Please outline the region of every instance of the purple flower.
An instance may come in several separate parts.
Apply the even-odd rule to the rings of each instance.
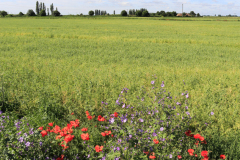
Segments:
[[[90,154],[89,153],[87,158],[90,158]]]
[[[186,95],[186,98],[189,98],[188,92]]]
[[[39,142],[39,145],[42,146],[42,142]]]
[[[118,142],[121,143],[123,141],[120,139],[118,139]]]
[[[182,104],[178,102],[175,104],[180,105]]]
[[[122,108],[125,108],[125,104],[123,104]]]
[[[188,115],[190,115],[190,113],[188,112],[185,113]]]
[[[163,131],[165,129],[162,127],[161,126],[160,131]]]
[[[124,123],[128,122],[127,121],[127,119],[124,115],[122,118],[121,116],[121,121]]]
[[[23,135],[27,137],[28,136],[27,133],[23,133],[25,134]]]
[[[116,104],[120,105],[119,100],[118,98],[116,101]]]
[[[144,101],[144,97],[142,97],[141,101]]]
[[[172,158],[172,154],[171,155],[170,153],[169,158]]]
[[[0,115],[3,113],[0,109]]]
[[[139,120],[140,122],[144,122],[144,120],[140,118]]]
[[[30,146],[30,142],[28,142],[25,144],[27,148],[28,147]]]
[[[129,138],[132,138],[132,135],[129,135]]]
[[[155,83],[155,81],[151,81],[151,84],[154,85]]]
[[[157,136],[157,135],[154,131],[153,136]]]
[[[162,87],[166,86],[164,85],[164,81],[162,81],[161,87]]]
[[[211,115],[214,115],[214,112],[211,112]]]
[[[114,123],[114,118],[110,118],[109,121],[111,124]]]
[[[22,143],[24,139],[22,138],[24,137],[20,137],[18,140]]]
[[[185,109],[188,109],[188,106],[186,106]]]
[[[120,147],[117,147],[117,151],[121,150],[120,149]]]

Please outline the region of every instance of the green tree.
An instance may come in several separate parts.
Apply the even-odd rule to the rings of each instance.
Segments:
[[[148,11],[146,10],[142,12],[142,16],[145,17],[149,17],[150,15]]]
[[[22,16],[25,15],[21,12],[20,11],[18,15],[20,16]]]
[[[113,13],[115,16],[115,9]]]
[[[29,9],[26,15],[29,16],[35,16],[36,15],[34,11],[31,9]]]
[[[193,17],[197,16],[196,15],[194,11],[190,11],[190,15]]]
[[[172,14],[172,16],[176,16],[177,14],[177,12],[173,11]]]
[[[5,11],[0,11],[0,15],[3,17],[7,16],[9,14]]]
[[[122,10],[121,12],[121,16],[127,16],[127,11],[126,10]]]
[[[187,15],[184,11],[183,14],[183,16],[186,16]]]
[[[39,7],[39,12],[43,9],[42,6],[42,2],[40,2]]]
[[[54,16],[60,16],[62,14],[58,11],[56,9],[53,13]]]
[[[46,11],[44,9],[40,11],[39,15],[42,16],[46,16]]]
[[[142,16],[142,12],[139,10],[137,10],[135,14],[137,15],[135,16],[141,17]]]
[[[50,6],[51,15],[53,16],[54,9],[53,2]]]
[[[47,14],[49,17],[49,8],[47,8]]]
[[[46,8],[44,2],[43,4],[43,10],[45,10],[46,12]]]
[[[39,2],[37,0],[36,5],[36,12],[38,16],[39,14]]]
[[[94,11],[90,10],[88,14],[91,16],[95,15],[94,14]]]
[[[200,15],[201,14],[197,13],[197,17],[200,17]]]
[[[173,16],[172,15],[172,12],[166,12],[166,16],[169,17]]]
[[[164,16],[165,18],[166,14],[165,11],[161,10],[159,13],[160,16]]]

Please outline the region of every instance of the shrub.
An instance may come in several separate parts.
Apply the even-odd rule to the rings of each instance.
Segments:
[[[146,10],[142,12],[142,16],[145,17],[149,17],[150,15],[148,11]]]
[[[5,16],[9,14],[5,11],[0,11],[0,15],[4,17]]]
[[[126,10],[122,10],[121,12],[121,16],[127,16],[127,11]]]
[[[53,13],[54,16],[60,16],[62,14],[57,10],[56,9]]]
[[[20,11],[18,15],[20,16],[22,16],[25,15],[21,12]]]
[[[94,14],[94,11],[90,10],[88,14],[91,16],[95,15]]]
[[[44,9],[40,11],[39,15],[42,16],[46,16],[46,11]]]
[[[14,17],[14,15],[13,14],[10,14],[6,15],[6,17]]]
[[[137,11],[136,12],[136,16],[141,17],[142,16],[142,12],[139,10]]]
[[[36,15],[34,11],[31,9],[29,9],[26,15],[29,16],[35,16]]]

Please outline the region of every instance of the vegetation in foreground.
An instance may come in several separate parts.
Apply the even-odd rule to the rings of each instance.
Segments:
[[[194,118],[190,121],[191,131],[196,135],[195,129],[206,139],[209,151],[213,152],[215,157],[225,154],[228,159],[239,159],[239,85],[239,47],[237,27],[239,22],[233,21],[159,21],[158,19],[138,18],[127,19],[123,18],[88,18],[68,19],[1,18],[0,21],[5,24],[0,29],[0,43],[1,85],[0,102],[2,111],[14,120],[24,117],[29,119],[29,127],[36,129],[43,125],[45,127],[50,122],[54,122],[62,128],[71,121],[84,116],[83,113],[87,110],[91,114],[100,112],[101,100],[114,105],[122,87],[129,89],[129,100],[140,94],[139,90],[142,85],[149,91],[153,85],[149,83],[152,79],[151,75],[157,74],[156,83],[161,83],[159,79],[164,80],[167,90],[175,97],[180,97],[181,90],[188,91],[190,97],[188,101],[189,113]],[[113,111],[117,107],[113,105],[108,107]],[[73,112],[76,117],[67,118]],[[185,84],[182,90],[183,79]],[[212,111],[214,115],[210,116]]]

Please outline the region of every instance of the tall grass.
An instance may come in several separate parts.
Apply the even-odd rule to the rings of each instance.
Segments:
[[[240,126],[239,111],[239,87],[240,59],[238,21],[161,21],[148,18],[90,18],[66,19],[0,18],[0,37],[0,60],[2,92],[0,94],[0,102],[3,111],[8,110],[12,111],[20,117],[35,113],[46,114],[47,119],[64,119],[64,115],[73,112],[80,114],[85,109],[98,109],[103,101],[114,104],[121,88],[129,88],[131,97],[136,96],[141,86],[151,89],[152,75],[156,75],[159,81],[164,81],[168,89],[172,94],[177,96],[183,89],[188,91],[190,96],[189,104],[190,112],[195,118],[191,125],[200,130],[204,130],[205,135],[215,135],[216,146],[223,144],[222,148],[234,148],[236,152],[226,151],[234,157],[238,156],[238,131]],[[213,122],[205,128],[207,120]],[[214,117],[209,116],[213,110]],[[212,148],[218,151],[218,147]]]

